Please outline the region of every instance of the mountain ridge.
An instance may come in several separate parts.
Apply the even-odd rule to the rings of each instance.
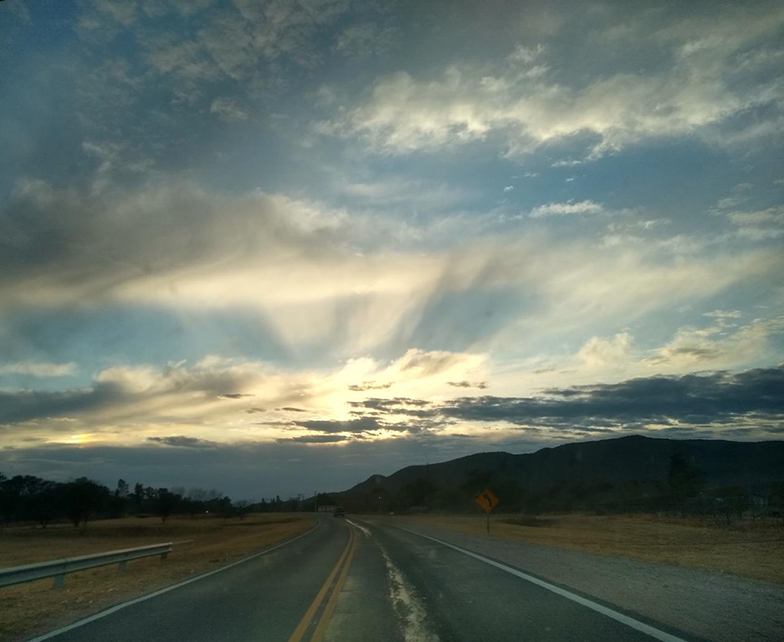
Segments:
[[[673,456],[677,455],[700,476],[701,488],[710,489],[733,487],[754,488],[784,481],[784,441],[774,440],[752,442],[694,439],[685,440],[635,435],[570,443],[540,449],[532,453],[515,454],[502,451],[476,453],[438,463],[407,466],[387,476],[376,474],[346,490],[331,495],[346,505],[354,507],[389,505],[401,509],[436,496],[435,507],[445,507],[466,500],[485,486],[506,496],[506,503],[511,507],[518,503],[513,497],[554,496],[557,506],[589,504],[597,502],[647,500],[665,495],[668,489]],[[557,497],[559,493],[577,497],[572,503]]]

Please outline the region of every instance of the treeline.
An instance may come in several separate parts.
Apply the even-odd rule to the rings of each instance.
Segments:
[[[171,515],[179,514],[194,516],[201,514],[243,518],[251,511],[268,512],[299,509],[298,500],[283,501],[278,497],[254,503],[246,500],[233,501],[217,490],[152,487],[137,483],[132,487],[123,479],[118,480],[116,488],[112,489],[93,480],[83,477],[64,482],[56,482],[29,475],[20,475],[9,478],[0,473],[0,519],[5,523],[34,523],[45,529],[51,522],[68,521],[77,527],[95,519],[113,519],[131,515],[159,517],[164,523]]]
[[[529,487],[501,473],[487,470],[470,470],[460,485],[446,486],[426,477],[420,477],[395,490],[378,485],[357,493],[343,493],[339,499],[350,512],[468,512],[476,509],[473,498],[487,487],[500,499],[496,512],[536,514],[558,512],[587,511],[601,513],[627,513],[644,512],[689,515],[708,515],[727,523],[737,519],[773,518],[779,520],[784,516],[784,482],[751,486],[707,487],[703,470],[676,453],[669,459],[669,475],[665,480],[613,482],[600,479],[576,479]]]

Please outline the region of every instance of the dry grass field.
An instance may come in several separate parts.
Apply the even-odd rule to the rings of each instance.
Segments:
[[[66,575],[65,589],[54,589],[52,578],[0,589],[0,638],[3,642],[27,639],[31,635],[65,624],[117,603],[220,566],[291,538],[311,528],[315,520],[306,514],[249,514],[245,520],[238,519],[173,517],[165,524],[155,518],[131,518],[92,522],[77,530],[69,524],[52,525],[45,529],[26,527],[0,527],[0,567],[8,567],[48,560],[171,541],[175,544],[169,558],[163,561],[156,557],[131,561],[125,571],[119,571],[116,565]]]
[[[605,555],[617,555],[649,561],[722,572],[784,584],[784,527],[780,524],[764,524],[760,522],[741,522],[728,526],[707,525],[698,519],[665,518],[648,515],[620,516],[602,516],[569,514],[517,519],[508,515],[497,515],[492,518],[490,536],[524,542],[584,551]],[[448,516],[434,515],[403,518],[416,522],[478,536],[486,536],[484,516]]]

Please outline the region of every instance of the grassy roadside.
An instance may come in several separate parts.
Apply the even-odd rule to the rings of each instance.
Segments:
[[[171,541],[176,543],[167,561],[154,558],[131,561],[124,573],[111,566],[66,575],[65,589],[52,589],[53,579],[48,579],[0,589],[0,642],[21,640],[71,622],[123,601],[220,566],[291,538],[311,528],[314,522],[309,515],[280,513],[276,514],[251,514],[244,520],[213,518],[172,518],[165,524],[152,518],[130,518],[89,523],[85,529],[75,529],[69,525],[57,525],[42,529],[8,527],[0,529],[0,568],[47,560]]]
[[[605,555],[616,555],[692,568],[722,572],[770,582],[784,583],[784,528],[780,525],[765,525],[761,523],[743,523],[728,527],[705,526],[697,519],[661,518],[650,515],[604,516],[569,514],[520,519],[510,515],[497,515],[492,518],[491,537],[590,552]],[[448,529],[467,534],[486,537],[484,516],[462,516],[428,515],[399,518],[416,523]],[[520,522],[515,524],[505,520]]]

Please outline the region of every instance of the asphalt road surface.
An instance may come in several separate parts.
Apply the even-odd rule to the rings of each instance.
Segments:
[[[136,600],[37,639],[58,642],[187,642],[300,641],[360,642],[377,641],[424,642],[463,640],[597,641],[673,641],[693,639],[682,633],[533,577],[514,568],[391,525],[321,515],[315,529],[254,559],[142,599]]]

